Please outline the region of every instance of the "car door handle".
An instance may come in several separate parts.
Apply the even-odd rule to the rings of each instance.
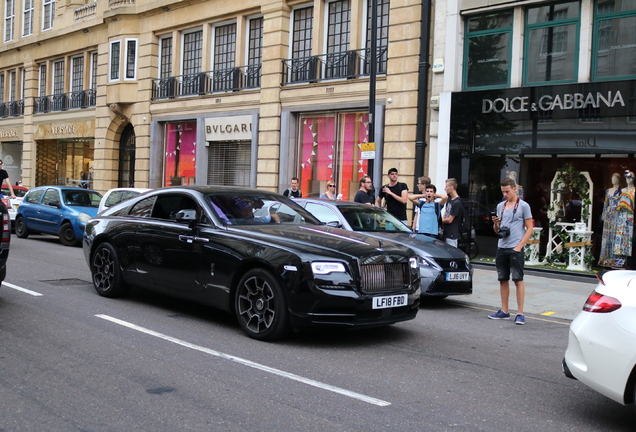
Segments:
[[[195,236],[194,239],[195,241],[200,242],[208,242],[211,241],[207,238],[203,237],[199,237]]]
[[[184,242],[191,243],[195,240],[195,238],[194,236],[180,235],[179,236],[179,240]]]

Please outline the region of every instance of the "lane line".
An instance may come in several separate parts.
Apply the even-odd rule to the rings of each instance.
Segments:
[[[6,282],[2,282],[2,285],[27,294],[34,296],[43,296],[43,294],[33,291],[26,289],[10,283]]]
[[[530,319],[540,321],[565,325],[569,326],[572,322],[565,322],[550,320],[551,319],[546,319],[525,315],[526,319]],[[497,311],[490,308],[487,308],[476,306],[466,304],[458,302],[453,302],[456,304],[463,307],[481,310],[488,311],[496,312]]]
[[[277,369],[245,359],[190,343],[131,323],[103,314],[98,314],[97,317],[131,329],[171,342],[178,345],[241,364],[253,368],[309,385],[352,398],[371,404],[379,406],[388,406],[392,403],[375,398],[341,388]]]

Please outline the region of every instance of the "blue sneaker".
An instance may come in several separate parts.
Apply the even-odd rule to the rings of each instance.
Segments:
[[[520,325],[525,325],[525,319],[524,315],[520,314],[517,314],[515,320],[515,324]]]
[[[511,314],[503,312],[501,309],[496,312],[496,313],[488,315],[488,318],[491,319],[509,319]]]

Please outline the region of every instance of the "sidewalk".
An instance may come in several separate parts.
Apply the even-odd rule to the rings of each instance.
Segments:
[[[571,320],[578,315],[589,295],[594,289],[598,282],[595,278],[575,275],[542,273],[526,270],[524,277],[526,295],[525,299],[524,314],[541,315]],[[482,306],[491,307],[493,312],[499,309],[501,305],[499,286],[495,267],[476,265],[474,269],[473,294],[465,296],[453,296],[448,298],[454,301]],[[516,291],[511,280],[510,285],[511,290],[509,306],[511,314],[516,314]],[[485,316],[489,313],[484,310]]]

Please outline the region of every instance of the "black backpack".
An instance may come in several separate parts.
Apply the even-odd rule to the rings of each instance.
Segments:
[[[459,205],[461,205],[461,211],[459,215],[458,216],[459,224],[458,222],[459,233],[461,234],[468,233],[470,230],[470,223],[468,215],[461,201],[459,201]]]

